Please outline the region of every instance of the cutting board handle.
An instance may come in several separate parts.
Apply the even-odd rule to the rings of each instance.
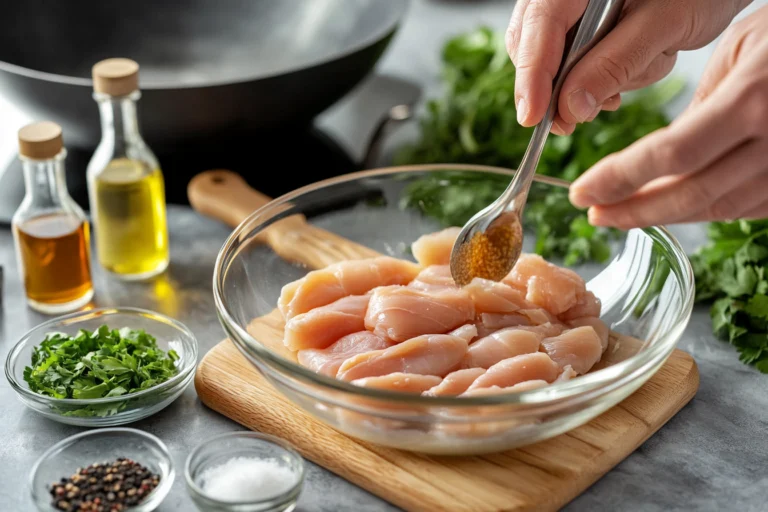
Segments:
[[[216,169],[202,172],[194,177],[190,182],[187,189],[188,198],[193,208],[204,215],[218,220],[233,228],[237,226],[254,211],[270,202],[271,198],[254,189],[238,174],[224,169]]]

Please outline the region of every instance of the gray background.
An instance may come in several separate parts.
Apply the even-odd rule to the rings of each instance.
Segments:
[[[765,490],[768,486],[768,384],[767,377],[738,362],[735,350],[712,337],[706,308],[697,308],[679,346],[694,355],[701,371],[701,387],[693,401],[646,443],[572,503],[565,510],[765,510]],[[97,305],[128,305],[153,309],[180,319],[197,334],[202,355],[223,337],[213,306],[210,286],[215,256],[230,230],[183,207],[171,207],[169,215],[173,261],[166,276],[154,283],[124,285],[96,274]],[[512,2],[423,0],[414,2],[405,24],[376,71],[420,84],[430,96],[438,91],[438,52],[444,38],[482,23],[503,29],[511,12]],[[52,444],[82,430],[52,422],[25,409],[4,379],[0,379],[0,511],[32,511],[27,488],[27,475],[35,459]],[[191,386],[180,399],[159,414],[133,425],[157,435],[166,442],[180,471],[190,448],[213,434],[239,429],[238,425],[202,406]],[[352,153],[359,155],[370,131],[373,115],[398,98],[381,90],[381,79],[375,75],[355,93],[323,116],[318,123],[336,136]],[[309,462],[309,471],[298,509],[305,511],[373,511],[396,510],[392,506]],[[0,229],[0,263],[5,271],[0,318],[0,359],[4,361],[9,349],[26,330],[47,319],[27,309],[14,262],[11,233]],[[13,152],[14,132],[26,119],[5,103],[0,105],[0,162]],[[712,50],[712,46],[680,56],[676,72],[687,75],[694,84]],[[158,510],[167,511],[193,511],[181,477],[177,476],[172,492]],[[673,229],[688,251],[704,242],[703,226],[679,226]],[[406,138],[413,134],[413,128],[405,128],[397,137]],[[673,114],[685,104],[681,102],[673,106]],[[752,10],[768,1],[754,3]]]

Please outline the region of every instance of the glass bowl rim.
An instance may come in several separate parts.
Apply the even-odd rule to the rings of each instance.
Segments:
[[[213,503],[233,507],[274,502],[281,502],[303,487],[306,470],[306,465],[303,458],[289,441],[273,435],[251,431],[234,431],[219,434],[206,438],[195,446],[187,456],[184,466],[184,475],[187,486],[197,495]],[[299,468],[296,483],[282,493],[258,500],[225,501],[212,497],[203,490],[191,476],[191,464],[193,459],[202,449],[215,442],[235,438],[242,438],[255,439],[278,447],[288,453],[294,460],[298,461]]]
[[[238,349],[258,369],[262,358],[270,368],[274,366],[292,378],[333,391],[384,401],[392,401],[418,406],[464,407],[502,404],[509,405],[546,405],[600,389],[601,385],[636,374],[637,370],[651,366],[657,357],[670,355],[680,335],[672,336],[673,327],[668,330],[657,343],[624,360],[610,366],[565,382],[554,383],[542,388],[494,395],[466,397],[434,397],[359,386],[314,372],[273,353],[247,332],[229,313],[223,291],[225,268],[238,244],[246,241],[265,228],[263,219],[258,219],[266,213],[274,217],[287,209],[279,208],[308,193],[331,186],[367,178],[384,177],[408,172],[465,171],[514,176],[515,170],[500,167],[471,164],[418,164],[384,167],[350,173],[326,179],[301,187],[276,198],[252,212],[233,230],[220,249],[215,264],[213,278],[213,294],[218,316],[225,331]],[[692,267],[679,241],[663,225],[639,229],[657,243],[661,238],[683,272],[675,272],[683,292],[683,303],[675,319],[674,326],[687,322],[692,312],[694,300]],[[566,189],[571,185],[567,180],[536,174],[533,181]],[[553,398],[553,390],[558,392]]]
[[[134,428],[126,427],[109,427],[83,431],[65,438],[57,442],[40,455],[33,465],[28,478],[28,483],[34,501],[36,502],[37,495],[35,491],[35,479],[41,467],[49,458],[52,455],[59,452],[68,445],[87,437],[93,437],[104,434],[113,433],[121,433],[126,435],[144,439],[148,441],[161,451],[164,460],[168,462],[168,474],[165,479],[170,478],[172,484],[175,477],[175,467],[173,458],[166,444],[158,437],[148,432]],[[168,485],[166,493],[170,492],[172,485]],[[148,495],[146,496],[152,496],[154,491]],[[137,506],[141,506],[140,502]]]
[[[34,400],[59,405],[86,405],[105,404],[124,401],[153,394],[165,390],[174,388],[177,384],[185,382],[190,373],[195,370],[197,364],[198,344],[196,337],[188,327],[177,320],[157,312],[145,309],[132,307],[105,307],[80,311],[53,318],[35,326],[22,335],[20,339],[10,350],[6,359],[5,368],[6,378],[17,393]],[[179,372],[168,380],[144,390],[120,396],[89,399],[61,398],[51,397],[37,393],[22,385],[14,376],[14,363],[20,352],[32,339],[32,333],[44,328],[67,321],[72,323],[92,317],[110,316],[116,314],[126,314],[130,316],[139,316],[166,323],[184,334],[190,342],[191,350],[189,361],[184,367],[179,368]]]

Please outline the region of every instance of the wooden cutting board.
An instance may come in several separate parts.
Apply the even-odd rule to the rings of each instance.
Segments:
[[[229,340],[224,340],[207,353],[199,365],[195,379],[198,395],[207,406],[248,428],[285,438],[305,457],[390,502],[409,511],[454,511],[481,512],[557,510],[577,496],[632,452],[690,401],[698,389],[699,379],[696,363],[689,354],[676,349],[660,370],[633,395],[592,421],[567,433],[543,442],[498,454],[470,457],[445,457],[424,455],[374,445],[351,438],[317,420],[288,401],[265,380]],[[269,199],[250,189],[229,172],[205,173],[190,185],[190,198],[197,209],[235,226],[249,211],[247,203],[257,207]],[[252,322],[248,330],[282,352],[280,315],[272,313]],[[360,248],[362,257],[370,250],[336,237],[341,249],[314,257],[286,252],[285,257],[303,258],[308,265],[315,266],[351,256]],[[305,223],[303,219],[289,218],[292,231],[303,231],[312,238],[323,239],[324,232]],[[223,207],[217,212],[215,194],[239,205],[238,213]],[[266,235],[265,241],[280,253],[281,234]],[[227,192],[223,181],[236,184],[240,192]],[[211,184],[221,185],[219,192],[204,189]]]

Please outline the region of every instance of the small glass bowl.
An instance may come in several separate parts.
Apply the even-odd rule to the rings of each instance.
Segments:
[[[207,439],[196,447],[187,458],[185,468],[185,480],[191,497],[200,510],[206,512],[271,512],[292,511],[295,507],[303,485],[304,477],[304,462],[301,456],[285,441],[270,435],[247,431],[223,434]],[[206,471],[237,457],[243,457],[274,461],[282,467],[290,469],[296,481],[284,492],[256,500],[238,501],[223,501],[207,494],[203,488],[203,478]]]
[[[165,444],[155,436],[139,430],[128,428],[108,428],[84,432],[67,438],[48,449],[36,462],[31,471],[30,480],[32,500],[40,512],[58,512],[53,506],[49,486],[75,473],[78,469],[95,463],[111,461],[120,457],[129,458],[141,464],[161,477],[158,486],[137,505],[126,510],[126,512],[149,512],[157,508],[170,491],[175,477],[175,471],[172,459]]]
[[[151,311],[135,308],[104,308],[78,312],[53,319],[38,326],[26,333],[10,352],[7,358],[5,368],[6,377],[23,403],[35,411],[58,422],[87,427],[101,427],[121,425],[139,420],[156,413],[170,404],[179,396],[193,379],[197,361],[198,348],[196,338],[187,327],[173,319]],[[24,368],[31,364],[31,355],[35,346],[42,342],[48,332],[56,331],[74,335],[81,329],[92,331],[105,324],[112,328],[129,327],[133,329],[142,329],[156,338],[158,346],[164,350],[174,349],[179,357],[176,363],[179,371],[176,375],[164,382],[142,391],[116,397],[89,399],[58,399],[31,391],[23,377]]]

